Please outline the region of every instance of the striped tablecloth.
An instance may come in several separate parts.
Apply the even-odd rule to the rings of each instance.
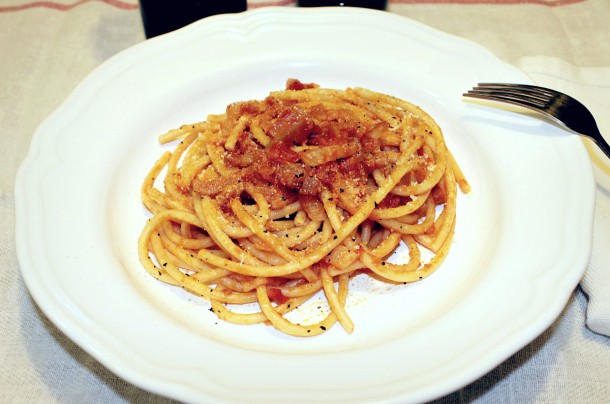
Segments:
[[[0,181],[0,333],[0,402],[5,403],[117,403],[121,402],[158,403],[171,401],[147,392],[115,376],[61,333],[45,316],[32,300],[21,278],[15,251],[13,185],[15,174],[26,153],[33,133],[42,120],[56,108],[79,82],[97,66],[116,53],[145,39],[137,0],[58,0],[52,1],[0,0],[0,154],[2,158]],[[610,136],[610,2],[606,0],[395,0],[389,2],[388,11],[406,16],[446,32],[478,42],[503,60],[520,68],[537,83],[570,93],[589,106],[606,136]],[[591,150],[598,183],[593,252],[589,270],[558,320],[538,338],[479,380],[440,400],[444,402],[610,403],[610,337],[610,315],[610,173],[610,165]],[[252,1],[248,8],[272,6],[294,6],[295,1]],[[597,323],[586,320],[595,311],[600,319]]]

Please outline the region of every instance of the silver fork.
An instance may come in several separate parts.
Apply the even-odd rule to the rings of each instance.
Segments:
[[[497,83],[480,83],[463,95],[468,97],[507,103],[523,107],[540,113],[550,118],[569,131],[591,138],[600,149],[610,158],[610,147],[601,134],[591,113],[585,106],[575,99],[567,95],[557,91],[542,87],[530,85]]]

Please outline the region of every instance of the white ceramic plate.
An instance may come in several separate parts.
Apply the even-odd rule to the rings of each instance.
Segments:
[[[67,335],[116,374],[144,388],[182,401],[245,401],[258,402],[423,401],[445,395],[477,379],[540,334],[557,317],[582,274],[590,252],[593,199],[593,183],[589,160],[579,139],[536,119],[463,101],[461,93],[480,81],[529,82],[528,78],[478,46],[389,13],[347,8],[307,9],[271,8],[235,15],[213,17],[166,36],[150,40],[121,53],[92,73],[38,130],[16,180],[17,242],[21,270],[31,294],[50,319]],[[321,337],[303,339],[284,336],[267,326],[234,326],[217,320],[206,303],[152,280],[138,264],[135,240],[147,217],[138,197],[143,176],[163,150],[155,137],[166,130],[222,111],[232,101],[264,97],[271,90],[281,89],[290,76],[336,88],[362,86],[413,101],[433,115],[445,132],[446,140],[473,186],[471,195],[460,195],[455,241],[446,263],[434,274],[419,284],[391,287],[358,280],[348,302],[357,328],[351,336],[337,326]],[[308,317],[308,308],[294,315]]]

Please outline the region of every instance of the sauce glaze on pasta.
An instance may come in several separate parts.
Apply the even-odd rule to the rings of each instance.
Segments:
[[[437,269],[449,251],[455,226],[457,186],[467,193],[470,187],[446,146],[441,130],[428,114],[409,102],[362,88],[332,90],[290,79],[284,91],[272,92],[266,99],[231,103],[224,114],[209,115],[205,121],[179,127],[160,136],[161,143],[178,142],[173,152],[166,152],[152,167],[141,188],[143,203],[152,214],[139,238],[139,259],[150,274],[164,282],[181,287],[211,302],[212,310],[219,318],[238,324],[267,323],[290,335],[309,336],[320,334],[339,322],[350,334],[355,327],[345,307],[351,278],[360,274],[393,283],[417,282]],[[331,310],[327,317],[315,324],[294,324],[284,316],[322,290]],[[409,261],[397,264],[386,261],[402,242],[409,248]],[[238,311],[235,306],[255,303],[259,309],[253,312]],[[422,259],[422,248],[434,254],[426,263]],[[161,187],[155,180],[165,171]]]

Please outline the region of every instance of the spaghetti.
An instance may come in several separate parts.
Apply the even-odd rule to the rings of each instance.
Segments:
[[[361,273],[392,283],[408,283],[421,280],[437,269],[448,253],[455,227],[457,187],[468,193],[469,186],[444,141],[440,128],[428,114],[409,102],[361,88],[332,90],[290,79],[284,91],[272,92],[266,99],[229,104],[224,114],[208,116],[206,121],[174,129],[160,136],[161,143],[179,142],[173,152],[165,152],[146,176],[141,192],[144,205],[153,214],[142,231],[138,245],[140,262],[152,276],[169,284],[179,286],[210,301],[212,311],[223,320],[239,324],[267,323],[287,334],[298,336],[318,335],[339,322],[349,334],[355,327],[345,308],[350,279]],[[326,318],[316,324],[295,324],[284,315],[322,291],[331,309]],[[409,248],[409,262],[398,264],[386,261],[402,241]],[[255,304],[256,311],[239,311],[238,305]],[[423,263],[421,250],[430,250],[433,256]],[[165,169],[162,187],[155,185]]]

